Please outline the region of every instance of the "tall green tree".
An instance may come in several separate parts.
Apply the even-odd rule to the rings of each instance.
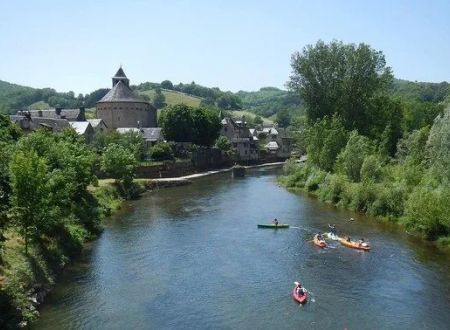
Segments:
[[[205,108],[195,108],[182,104],[168,107],[162,111],[159,122],[165,136],[167,140],[178,142],[192,142],[195,144],[209,146],[213,144],[219,135],[221,126],[219,116],[214,110]]]
[[[345,147],[348,138],[348,134],[344,127],[340,118],[336,115],[331,118],[325,117],[321,120],[319,120],[309,127],[305,133],[304,136],[306,140],[307,147],[308,161],[326,171],[332,171],[337,157],[340,151]]]
[[[372,98],[379,93],[387,92],[393,77],[390,68],[386,66],[385,56],[380,52],[365,44],[346,44],[336,41],[327,44],[320,40],[314,45],[308,45],[300,52],[293,53],[291,61],[292,71],[288,85],[293,90],[298,91],[305,102],[308,118],[313,122],[324,117],[339,114],[347,130],[357,129],[361,134],[368,134],[372,123],[367,120],[371,108]]]
[[[48,180],[47,171],[47,166],[44,159],[40,157],[33,151],[26,154],[19,150],[12,157],[10,165],[12,193],[12,212],[14,220],[25,240],[25,252],[28,253],[28,246],[30,238],[35,238],[46,225],[47,218],[45,215],[47,209],[46,204],[46,197],[49,193],[47,184]]]
[[[128,194],[128,191],[132,184],[136,167],[137,167],[137,161],[132,151],[120,145],[116,144],[112,144],[107,147],[102,156],[101,161],[101,168],[106,174],[115,179],[122,189],[125,194]]]

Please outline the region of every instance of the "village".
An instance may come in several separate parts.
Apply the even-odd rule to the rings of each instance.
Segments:
[[[18,110],[15,115],[10,116],[11,121],[20,127],[25,134],[41,129],[45,129],[57,133],[70,127],[89,144],[93,143],[97,135],[115,131],[120,134],[135,134],[143,140],[145,147],[149,149],[159,143],[167,142],[162,128],[158,126],[158,110],[149,102],[144,99],[130,88],[130,81],[121,66],[112,78],[112,89],[96,103],[95,118],[87,119],[86,110],[83,106],[76,109],[69,109],[58,107],[53,109],[37,110]],[[217,147],[209,148],[196,148],[192,161],[195,166],[181,173],[185,174],[196,169],[217,168],[236,163],[247,165],[287,160],[291,155],[293,142],[286,128],[280,127],[275,123],[269,125],[263,124],[250,128],[244,116],[237,118],[225,116],[221,110],[218,114],[221,123],[220,136],[227,138],[234,152],[227,155],[223,153],[218,153]],[[167,172],[167,164],[156,171],[138,168],[137,172],[144,176],[153,177],[178,173],[175,169],[179,165],[171,165],[171,170]],[[187,140],[174,145],[176,150],[189,150],[193,142]],[[182,166],[186,166],[186,161]],[[143,159],[149,161],[152,159]]]

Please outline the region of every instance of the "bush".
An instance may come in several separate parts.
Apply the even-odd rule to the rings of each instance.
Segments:
[[[370,155],[366,157],[365,157],[360,170],[360,177],[363,182],[367,181],[380,182],[382,178],[383,170],[383,164],[379,157],[375,155]]]
[[[345,190],[346,186],[348,183],[347,179],[344,176],[335,174],[327,174],[323,183],[320,188],[319,197],[322,201],[326,201],[331,202],[334,204],[338,204],[341,199],[342,199],[342,195]]]
[[[162,142],[155,144],[151,149],[151,152],[150,152],[152,159],[159,161],[166,160],[172,160],[174,157],[173,151],[171,147],[168,143]]]
[[[412,193],[406,203],[404,222],[409,229],[412,229],[422,233],[429,239],[434,239],[441,235],[450,235],[450,189],[447,187],[440,187],[437,189],[431,190],[427,187],[417,187]]]

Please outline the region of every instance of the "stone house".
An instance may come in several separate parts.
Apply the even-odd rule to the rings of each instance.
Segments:
[[[124,133],[132,132],[141,134],[145,142],[147,147],[150,147],[154,145],[159,142],[165,142],[164,137],[162,133],[162,128],[158,127],[144,128],[137,128],[133,127],[135,128],[117,128],[116,131],[121,134],[126,134]]]
[[[276,155],[277,158],[287,159],[291,156],[292,148],[292,139],[285,128],[279,128],[275,127],[266,127],[259,131],[254,132],[259,138],[265,141],[265,146],[267,150],[270,154]]]
[[[36,117],[56,119],[65,119],[69,121],[86,121],[85,112],[85,108],[81,107],[77,109],[66,109],[58,107],[54,109],[40,110],[29,110],[28,112],[32,117],[36,118]],[[19,115],[21,112],[20,110],[17,114]]]
[[[87,143],[91,143],[94,139],[95,131],[90,122],[86,121],[81,121],[83,122],[69,122],[70,126],[77,132],[77,134],[84,137]]]
[[[65,128],[70,126],[68,119],[51,118],[35,117],[31,117],[30,113],[26,112],[21,112],[17,115],[11,115],[10,120],[18,126],[26,134],[37,130],[41,128],[47,129],[54,133],[60,132]]]
[[[101,100],[97,102],[96,110],[97,114],[96,117],[103,120],[106,126],[110,129],[133,127],[157,127],[156,109],[149,103],[139,96],[130,88],[129,81],[121,67],[112,79],[112,88]]]
[[[232,147],[238,151],[239,160],[244,161],[253,161],[259,159],[258,144],[258,138],[252,135],[245,121],[236,121],[231,118],[223,118],[221,122],[222,126],[220,133],[221,135],[226,137],[231,141]]]
[[[97,119],[88,119],[87,120],[91,125],[95,132],[95,133],[107,131],[108,129],[107,125],[105,123],[102,119]]]

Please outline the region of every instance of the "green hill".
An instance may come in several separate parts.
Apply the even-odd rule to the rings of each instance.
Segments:
[[[166,101],[165,101],[167,105],[173,105],[183,103],[190,106],[194,107],[198,107],[202,101],[201,97],[190,95],[181,92],[170,90],[164,90],[163,88],[162,93],[165,97]],[[147,96],[150,101],[152,100],[155,94],[155,89],[143,91],[137,91],[141,95]]]
[[[291,113],[302,113],[302,103],[299,96],[290,92],[273,87],[265,87],[257,91],[248,92],[244,91],[239,91],[236,95],[241,98],[243,108],[264,117],[271,117],[281,111],[288,111]]]

